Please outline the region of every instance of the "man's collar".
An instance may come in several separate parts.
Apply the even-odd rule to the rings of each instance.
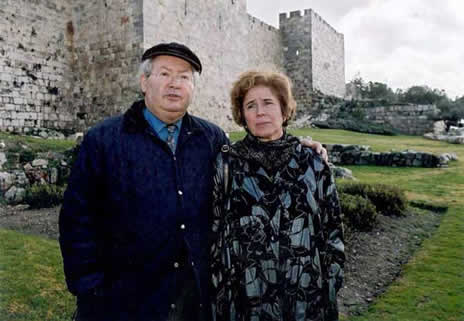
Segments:
[[[144,116],[147,121],[155,131],[158,135],[165,128],[167,124],[159,119],[156,115],[154,115],[146,106],[143,111]],[[178,131],[181,126],[182,122],[182,118],[181,118],[172,124],[176,126],[176,131],[177,129]]]
[[[134,132],[143,131],[150,126],[144,116],[143,111],[145,107],[145,103],[144,100],[140,100],[133,103],[131,107],[124,113],[123,120],[123,129],[129,132]],[[187,112],[182,118],[182,131],[195,131],[199,129],[191,117]]]

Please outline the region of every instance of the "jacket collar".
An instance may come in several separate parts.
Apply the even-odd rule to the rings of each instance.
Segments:
[[[150,126],[146,120],[143,114],[143,109],[145,108],[145,104],[144,100],[140,100],[133,103],[131,107],[124,113],[123,118],[123,129],[127,131],[132,133],[145,131]],[[187,113],[183,116],[182,123],[181,132],[185,131],[188,132],[194,132],[200,129],[198,125],[190,115]]]

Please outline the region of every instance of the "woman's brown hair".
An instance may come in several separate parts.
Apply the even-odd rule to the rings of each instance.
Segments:
[[[296,103],[293,96],[291,88],[292,87],[291,82],[287,76],[281,73],[264,71],[248,71],[241,74],[238,79],[233,84],[230,94],[232,109],[232,113],[234,120],[239,126],[246,127],[246,122],[242,110],[244,98],[250,89],[257,86],[264,86],[269,88],[278,99],[281,106],[282,115],[284,120],[283,127],[287,126],[289,121],[293,116],[296,110]]]

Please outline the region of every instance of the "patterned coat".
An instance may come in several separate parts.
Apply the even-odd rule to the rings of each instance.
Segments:
[[[338,320],[338,313],[336,295],[342,284],[344,259],[343,231],[338,197],[330,170],[311,149],[303,147],[293,138],[287,161],[272,174],[259,163],[243,154],[243,140],[230,147],[230,152],[218,155],[214,180],[213,236],[211,249],[213,310],[214,320],[249,321],[285,321],[296,320],[300,321]],[[228,191],[224,191],[224,161],[226,157],[229,167]]]

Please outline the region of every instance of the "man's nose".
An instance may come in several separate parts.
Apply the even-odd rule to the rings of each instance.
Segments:
[[[173,74],[170,78],[169,83],[169,85],[175,87],[179,87],[181,83],[181,79],[180,76],[174,75]]]

